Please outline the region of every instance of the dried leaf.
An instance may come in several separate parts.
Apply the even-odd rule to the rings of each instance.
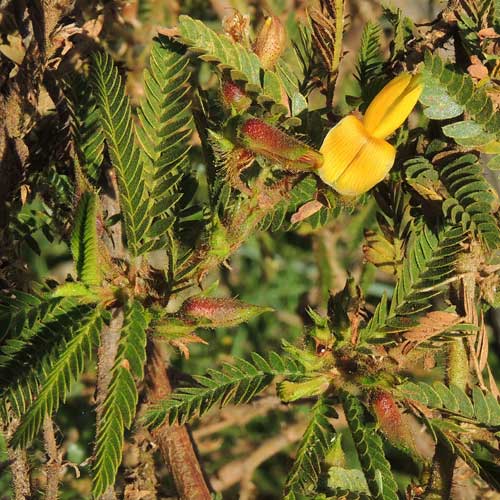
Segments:
[[[317,212],[323,207],[322,203],[316,200],[313,200],[306,203],[299,208],[291,217],[291,223],[294,224],[303,220],[311,216]]]
[[[419,344],[428,340],[463,322],[464,318],[454,313],[437,311],[433,311],[426,314],[420,321],[418,325],[410,328],[402,335],[406,341],[402,346],[402,350],[403,354],[407,354],[408,352]]]
[[[496,33],[495,29],[491,27],[487,28],[483,28],[478,32],[478,36],[482,39],[487,39],[485,38],[494,39],[500,38],[500,34]]]
[[[488,70],[486,66],[482,64],[482,63],[478,57],[473,54],[470,58],[472,65],[468,66],[467,70],[472,78],[479,80],[481,80],[488,77]]]
[[[477,343],[476,352],[477,354],[479,371],[482,372],[487,365],[489,346],[488,338],[485,325],[484,320],[482,320],[480,326],[477,339]]]

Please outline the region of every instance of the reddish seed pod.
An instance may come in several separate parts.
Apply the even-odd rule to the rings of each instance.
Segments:
[[[322,164],[323,159],[320,153],[275,127],[257,118],[249,118],[243,122],[239,130],[239,139],[247,149],[263,156],[267,157],[280,163],[286,168],[296,170],[318,169]]]
[[[224,298],[193,297],[184,302],[181,311],[182,315],[207,324],[212,327],[225,327],[234,326],[246,321],[264,312],[273,310],[272,309],[245,303],[236,299]]]
[[[392,444],[398,447],[402,447],[412,452],[415,452],[415,444],[408,425],[400,411],[391,393],[382,389],[376,389],[371,392],[370,399],[371,407],[376,417],[381,429]]]
[[[286,44],[286,32],[284,27],[279,18],[273,16],[266,19],[258,35],[254,45],[254,51],[261,61],[261,66],[265,69],[272,69],[275,65],[285,48]]]

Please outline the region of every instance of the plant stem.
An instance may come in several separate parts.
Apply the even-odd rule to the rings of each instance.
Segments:
[[[98,352],[98,366],[96,396],[96,428],[99,428],[100,421],[102,417],[102,406],[108,394],[108,388],[112,378],[112,370],[117,353],[120,334],[124,319],[124,314],[122,308],[118,308],[113,311],[111,322],[109,326],[105,326],[101,333],[100,344]],[[113,486],[110,486],[101,497],[101,500],[116,500],[116,495]]]
[[[211,495],[192,443],[187,427],[175,425],[171,426],[166,422],[152,432],[153,437],[159,447],[162,457],[169,466],[176,486],[180,500],[211,500]],[[149,345],[148,362],[146,368],[146,381],[148,385],[148,401],[152,403],[166,398],[173,390],[166,370],[165,361],[161,350],[161,346],[153,342]]]
[[[57,500],[59,493],[58,489],[61,466],[61,462],[55,437],[53,422],[49,416],[46,416],[43,426],[43,435],[46,453],[47,453],[48,459],[45,469],[46,477],[46,481],[45,500]]]
[[[26,500],[31,498],[30,474],[29,469],[28,456],[25,449],[13,448],[9,446],[7,450],[11,473],[14,496],[14,500]],[[7,443],[19,424],[19,420],[16,418],[12,418],[6,428],[4,428],[4,433]]]

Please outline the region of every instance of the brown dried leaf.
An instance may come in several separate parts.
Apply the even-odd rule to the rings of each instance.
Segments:
[[[477,56],[473,55],[470,58],[472,65],[468,66],[467,70],[472,78],[479,80],[481,80],[488,77],[488,71],[487,67],[483,65],[483,64]]]
[[[170,344],[175,347],[179,349],[186,359],[189,359],[190,355],[188,344],[195,343],[201,343],[207,345],[209,344],[205,340],[193,333],[191,334],[174,340],[170,340]]]
[[[485,325],[484,320],[482,320],[478,334],[476,350],[478,362],[479,371],[482,372],[486,366],[488,359],[489,345],[488,338]]]
[[[26,51],[21,36],[19,35],[8,34],[7,39],[8,43],[4,44],[0,44],[0,52],[5,56],[11,60],[18,65],[22,65]]]
[[[317,212],[323,207],[322,203],[316,200],[313,200],[306,203],[299,208],[291,217],[291,223],[293,224],[301,221],[311,216]]]
[[[454,313],[437,311],[433,311],[426,314],[420,321],[419,325],[409,328],[403,335],[404,339],[406,340],[401,347],[402,354],[406,354],[419,344],[428,340],[463,322],[464,318]]]
[[[485,28],[481,29],[478,33],[478,36],[482,39],[487,39],[485,38],[494,39],[500,38],[500,34],[496,33],[495,29],[491,27],[487,27],[489,28]]]

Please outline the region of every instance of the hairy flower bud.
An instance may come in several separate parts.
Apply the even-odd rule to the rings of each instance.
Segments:
[[[265,312],[272,311],[269,307],[258,306],[245,303],[235,299],[225,298],[192,297],[185,301],[180,311],[182,316],[191,318],[197,322],[201,323],[200,326],[218,327],[231,327],[247,321],[258,315]]]
[[[223,102],[227,108],[233,107],[237,111],[241,113],[248,109],[251,103],[251,99],[241,87],[231,80],[224,80],[221,87],[222,93]]]
[[[322,165],[323,159],[321,153],[285,133],[279,129],[268,124],[261,119],[253,118],[247,118],[240,125],[237,132],[237,140],[246,149],[280,163],[284,168],[294,170],[302,170],[317,169]]]
[[[407,423],[403,417],[393,397],[389,392],[382,389],[375,389],[370,396],[370,401],[372,409],[377,419],[378,424],[388,439],[395,447],[399,447],[413,454],[417,454],[414,440]]]
[[[261,61],[261,66],[265,69],[272,69],[278,60],[285,48],[286,42],[286,33],[284,27],[279,18],[273,16],[267,18],[262,27],[258,35],[254,45],[254,51]]]

